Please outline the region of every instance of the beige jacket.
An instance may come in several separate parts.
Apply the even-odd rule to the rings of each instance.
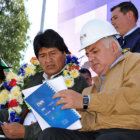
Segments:
[[[107,128],[117,128],[136,129],[140,129],[140,54],[136,53],[126,53],[108,72],[105,76],[101,92],[98,92],[100,88],[101,84],[101,80],[98,76],[93,79],[95,83],[92,87],[86,88],[83,92],[83,94],[90,94],[90,101],[89,106],[87,111],[85,111],[81,112],[82,116],[81,123],[82,121],[83,129],[81,130],[86,130],[86,131],[102,129]]]

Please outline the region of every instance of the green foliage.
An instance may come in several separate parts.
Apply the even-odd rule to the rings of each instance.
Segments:
[[[7,65],[12,67],[16,70],[20,65],[20,60],[24,60],[23,59],[24,56],[19,52],[25,51],[25,50],[28,46],[29,37],[27,35],[27,31],[30,25],[27,14],[25,13],[24,0],[0,0],[0,55],[3,60],[7,63]]]

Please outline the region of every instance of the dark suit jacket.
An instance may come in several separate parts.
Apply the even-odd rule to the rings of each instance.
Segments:
[[[31,140],[37,140],[39,135],[41,131],[41,129],[38,123],[38,122],[35,123],[29,126],[25,126],[25,135],[24,139]],[[70,89],[72,89],[80,93],[82,93],[83,89],[87,87],[88,87],[87,83],[84,77],[80,75],[79,77],[75,79],[75,85]],[[39,73],[38,73],[34,76],[32,76],[30,81],[27,87],[28,88],[35,86],[39,84],[42,84],[42,80],[44,79],[43,76],[43,72]],[[7,111],[4,111],[0,110],[0,121],[4,121],[2,120],[7,121],[8,119],[8,115]],[[26,105],[24,103],[23,108],[21,115],[21,119],[22,119],[21,121],[23,122],[25,117],[26,117],[28,111],[26,110],[28,110]]]
[[[123,45],[121,46],[123,50],[124,53],[126,49],[127,50],[131,52],[136,52],[140,53],[140,28],[137,28],[136,30],[127,36],[125,37]],[[121,40],[119,37],[118,41],[121,42]]]

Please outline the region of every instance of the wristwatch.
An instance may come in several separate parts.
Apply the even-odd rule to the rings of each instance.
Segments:
[[[84,95],[83,98],[83,109],[87,109],[88,107],[89,99],[88,95]]]

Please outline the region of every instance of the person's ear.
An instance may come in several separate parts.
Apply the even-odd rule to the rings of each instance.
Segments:
[[[127,14],[128,19],[131,20],[132,20],[133,17],[134,19],[134,15],[132,11],[128,11]]]
[[[66,60],[66,52],[64,52],[65,58]]]
[[[119,48],[117,43],[114,41],[109,45],[111,45],[110,48],[111,48],[113,53],[115,54],[119,52]]]

